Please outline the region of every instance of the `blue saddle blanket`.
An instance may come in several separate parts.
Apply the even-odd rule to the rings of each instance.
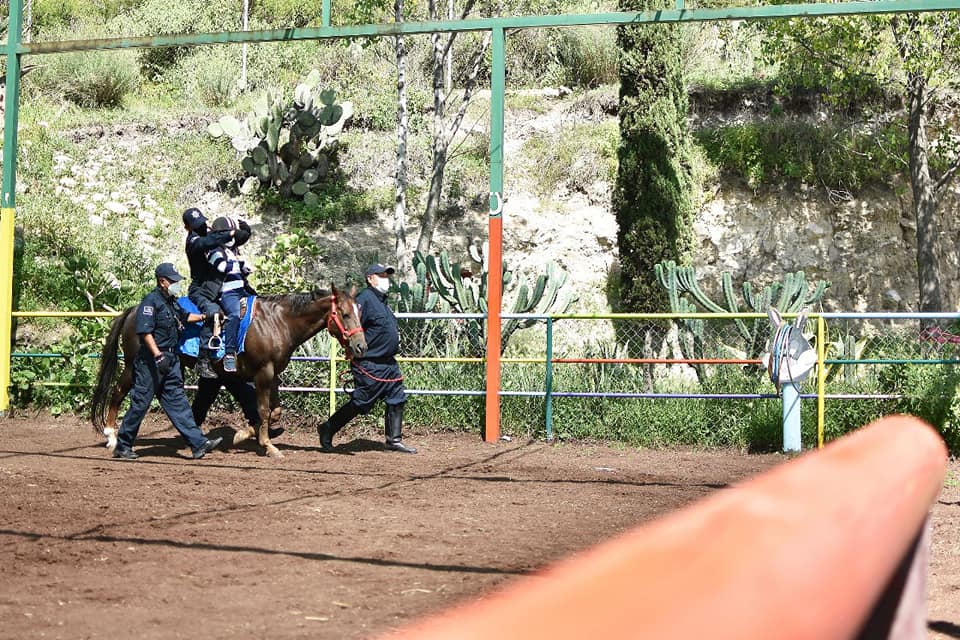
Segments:
[[[180,352],[194,357],[198,357],[201,344],[201,321],[188,324],[180,334]],[[254,303],[256,296],[252,295],[246,298],[246,308],[241,320],[238,332],[238,353],[242,353],[245,348],[245,338],[252,320]],[[200,310],[187,296],[178,298],[179,305],[188,313],[201,314]],[[217,359],[223,358],[225,351],[222,344],[216,355]]]

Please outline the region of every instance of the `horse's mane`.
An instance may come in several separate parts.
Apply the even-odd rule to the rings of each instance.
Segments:
[[[304,310],[315,301],[320,298],[330,296],[331,292],[324,289],[315,288],[310,292],[297,292],[284,294],[262,295],[258,297],[262,300],[275,303],[289,305],[291,312],[298,313]]]

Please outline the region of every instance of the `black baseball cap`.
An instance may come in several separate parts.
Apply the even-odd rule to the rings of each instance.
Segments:
[[[155,276],[158,278],[164,278],[172,282],[176,282],[182,280],[183,278],[176,270],[172,263],[162,263],[155,268]]]
[[[207,221],[200,210],[197,208],[188,208],[183,213],[182,217],[184,224],[188,226],[191,230],[195,230],[203,226]]]
[[[378,274],[384,274],[391,275],[395,273],[395,268],[391,266],[385,266],[381,264],[377,263],[369,266],[366,271],[366,276]]]

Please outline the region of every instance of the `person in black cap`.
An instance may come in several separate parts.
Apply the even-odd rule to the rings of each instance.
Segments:
[[[151,402],[155,396],[174,426],[191,448],[193,458],[199,459],[219,445],[223,438],[208,439],[197,426],[183,388],[183,380],[177,353],[179,331],[186,322],[206,321],[204,314],[187,313],[176,301],[183,278],[171,263],[162,263],[155,268],[156,287],[145,296],[136,310],[136,331],[140,340],[140,347],[133,364],[133,385],[130,405],[120,425],[117,444],[112,457],[132,461],[138,458],[132,447]]]
[[[395,357],[399,350],[399,332],[396,318],[386,303],[390,282],[389,276],[395,273],[395,268],[374,263],[366,269],[367,288],[357,294],[356,301],[360,309],[361,324],[368,348],[362,358],[355,358],[350,362],[355,386],[350,401],[339,409],[324,423],[317,428],[322,450],[327,453],[333,450],[332,437],[357,414],[367,414],[379,399],[385,401],[385,450],[416,454],[416,449],[402,444],[402,423],[406,397],[401,371]]]
[[[208,252],[233,240],[237,246],[244,244],[251,237],[251,229],[245,221],[239,221],[236,229],[208,233],[207,220],[198,208],[188,208],[182,215],[184,226],[188,233],[185,244],[185,250],[189,264],[191,281],[188,291],[189,298],[203,314],[212,319],[221,309],[217,302],[221,292],[223,277],[207,260]],[[213,379],[217,377],[211,366],[212,355],[207,346],[212,335],[212,324],[205,323],[200,337],[201,347],[197,362],[197,370],[201,377]]]

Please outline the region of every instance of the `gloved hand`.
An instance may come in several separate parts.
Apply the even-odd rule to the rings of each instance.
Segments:
[[[251,228],[247,222],[243,220],[238,220],[238,228],[234,236],[237,247],[247,242],[250,238],[252,234]]]
[[[241,271],[242,275],[246,276],[253,272],[253,268],[245,261],[241,261]]]
[[[167,375],[172,369],[175,363],[175,355],[169,352],[164,352],[155,358],[157,369],[161,377]]]

